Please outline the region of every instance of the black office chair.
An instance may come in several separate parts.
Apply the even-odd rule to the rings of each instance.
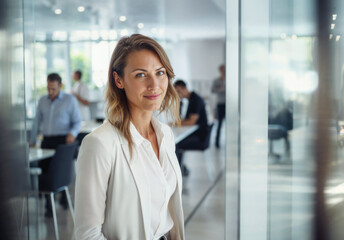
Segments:
[[[74,222],[74,213],[72,204],[68,188],[68,185],[72,182],[74,174],[73,173],[73,164],[74,154],[78,146],[78,143],[73,143],[71,144],[66,144],[58,146],[48,168],[48,171],[39,176],[39,192],[46,195],[50,195],[50,199],[51,203],[54,222],[55,233],[56,239],[59,239],[59,235],[57,221],[55,204],[54,195],[59,192],[65,191],[67,198],[68,205]]]
[[[207,149],[209,147],[210,143],[211,132],[213,127],[214,123],[211,123],[211,124],[207,126],[207,129],[203,139],[200,142],[200,144],[194,144],[193,146],[186,149],[183,150],[199,150],[203,151]]]
[[[191,145],[186,148],[178,148],[179,152],[178,154],[177,152],[177,157],[179,153],[179,160],[181,158],[182,154],[186,151],[204,151],[209,147],[210,143],[211,132],[213,127],[214,123],[211,123],[211,124],[207,126],[207,130],[206,131],[203,139],[199,140],[200,139],[195,140],[194,144]],[[184,176],[188,176],[189,174],[189,170],[183,163],[179,163],[181,164],[181,169],[183,177]]]
[[[276,158],[280,158],[280,154],[274,153],[273,148],[273,141],[277,140],[284,139],[285,143],[285,152],[289,155],[290,151],[289,131],[293,129],[293,116],[292,109],[291,111],[287,105],[286,107],[282,108],[275,117],[269,117],[268,122],[268,128],[269,150],[269,156],[271,156]]]
[[[289,140],[288,129],[281,125],[275,124],[269,124],[268,126],[268,130],[269,148],[269,156],[275,157],[279,159],[280,155],[276,153],[274,153],[273,148],[273,141],[275,140],[284,139],[285,143],[285,148],[287,153],[289,153],[290,149],[290,144]]]

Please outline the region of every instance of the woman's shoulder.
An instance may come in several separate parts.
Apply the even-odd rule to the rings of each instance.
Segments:
[[[107,146],[110,145],[115,145],[120,144],[123,140],[123,138],[118,129],[113,126],[110,122],[106,121],[103,124],[98,127],[93,131],[86,136],[84,140],[90,142],[95,142],[93,141],[99,142],[103,145]]]
[[[160,126],[160,128],[164,135],[168,135],[166,136],[171,137],[171,134],[173,137],[173,132],[171,128],[168,124],[162,122],[156,119],[155,121],[158,121]]]

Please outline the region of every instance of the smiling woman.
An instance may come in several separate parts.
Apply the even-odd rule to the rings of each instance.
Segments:
[[[108,121],[83,139],[78,158],[75,201],[76,227],[76,239],[167,239],[180,240],[184,239],[184,220],[181,199],[182,181],[180,169],[175,153],[174,137],[171,128],[152,117],[154,110],[170,111],[178,124],[179,101],[178,96],[171,82],[174,74],[166,54],[162,47],[153,39],[137,34],[119,40],[113,53],[110,64],[107,94],[108,112]]]

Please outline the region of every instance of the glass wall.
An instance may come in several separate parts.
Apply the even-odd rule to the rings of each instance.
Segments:
[[[28,174],[27,149],[25,125],[25,116],[24,65],[23,17],[25,8],[22,1],[13,0],[15,1],[1,1],[0,6],[0,157],[0,227],[1,237],[5,239],[28,239],[29,234],[28,223],[28,200],[27,196],[29,179]]]
[[[227,0],[227,72],[233,73],[227,76],[227,110],[229,114],[227,125],[226,186],[226,239],[342,239],[344,235],[342,229],[343,184],[342,143],[343,84],[342,27],[341,13],[343,9],[341,1],[287,1],[271,0],[257,2],[248,0],[240,1]]]

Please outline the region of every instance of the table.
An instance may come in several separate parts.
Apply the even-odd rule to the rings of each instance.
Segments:
[[[176,127],[172,127],[172,130],[175,137],[175,141],[176,145],[178,143],[196,131],[199,127],[198,125],[194,125],[192,126],[181,126],[180,128]]]
[[[102,125],[102,122],[97,122],[93,120],[89,121],[82,121],[81,126],[80,133],[87,134],[93,131],[98,127]]]
[[[43,160],[51,157],[55,154],[55,150],[54,149],[50,149],[34,148],[30,148],[29,151],[29,162],[33,162]]]
[[[178,143],[197,130],[199,127],[198,125],[194,125],[192,126],[181,126],[180,128],[176,127],[172,127],[172,130],[175,137],[175,141],[176,145]],[[94,121],[83,121],[81,125],[81,128],[80,133],[87,134],[93,131],[98,127],[102,125],[102,123]]]
[[[181,126],[180,128],[176,127],[172,127],[172,130],[175,137],[175,142],[176,144],[190,135],[194,132],[199,128],[198,125],[194,125],[192,126]],[[80,133],[87,134],[91,132],[97,128],[98,127],[102,125],[102,123],[94,121],[83,121],[81,125],[81,128]]]

